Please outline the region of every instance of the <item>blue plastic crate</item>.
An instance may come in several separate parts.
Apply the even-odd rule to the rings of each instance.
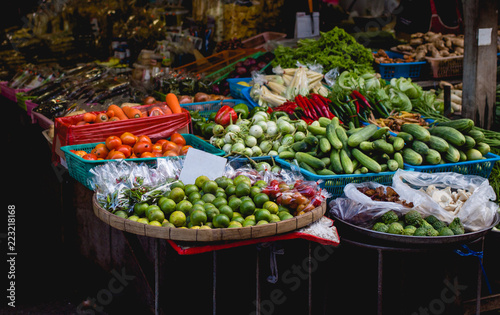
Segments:
[[[225,105],[233,107],[241,103],[246,104],[250,111],[254,106],[247,101],[243,99],[227,99],[222,101],[213,101],[201,102],[185,104],[181,104],[181,107],[189,111],[194,111],[198,110],[201,116],[207,118],[209,117],[211,113],[216,112],[223,106]]]
[[[228,159],[228,163],[229,163],[235,168],[240,167],[251,162],[247,161],[250,159],[246,157],[236,156],[230,156],[226,159]],[[250,157],[253,161],[257,162],[257,163],[266,161],[272,165],[273,158],[276,161],[277,156],[271,156],[267,155],[269,156]]]
[[[242,90],[245,88],[250,88],[247,86],[239,84],[239,82],[243,82],[248,83],[252,81],[252,78],[229,78],[225,80],[229,83],[229,85],[230,93],[233,98],[240,99],[245,99],[244,95],[242,94]]]
[[[89,171],[96,166],[116,160],[86,160],[75,154],[70,150],[82,150],[88,153],[99,143],[104,143],[102,142],[98,142],[94,143],[64,146],[60,148],[64,152],[69,174],[72,177],[81,183],[87,188],[92,189],[89,182]],[[224,151],[191,134],[181,134],[186,140],[186,144],[190,145],[194,148],[219,156],[224,156]],[[154,167],[158,158],[135,158],[133,159],[127,159],[127,161],[131,161],[137,163],[143,163],[150,167]],[[166,159],[177,159],[181,157],[173,156],[171,157],[160,157]]]
[[[396,173],[392,171],[388,172],[357,174],[322,175],[316,175],[302,168],[298,168],[306,180],[315,181],[319,181],[319,185],[322,189],[326,189],[332,196],[328,200],[339,197],[343,194],[345,186],[350,183],[376,182],[387,186],[392,184],[393,175]],[[274,160],[288,168],[293,169],[290,163],[278,157]]]
[[[241,92],[246,100],[247,100],[247,102],[253,105],[253,107],[259,106],[257,102],[254,101],[250,95],[251,87],[245,87]]]
[[[393,63],[384,63],[376,64],[376,67],[382,78],[382,79],[389,80],[393,78],[405,77],[406,78],[420,78],[421,70],[426,61],[419,61],[417,62]],[[403,59],[405,55],[395,52],[389,51],[385,51],[390,58],[399,58]]]
[[[422,165],[416,166],[404,163],[404,169],[407,170],[423,172],[429,173],[444,172],[453,172],[465,175],[473,175],[480,176],[485,178],[489,178],[491,172],[496,162],[500,160],[500,156],[490,153],[484,155],[485,159],[453,163],[449,163],[433,165]]]

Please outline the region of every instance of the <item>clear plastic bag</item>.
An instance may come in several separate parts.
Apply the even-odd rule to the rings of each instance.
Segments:
[[[450,223],[454,217],[458,217],[466,229],[474,231],[482,229],[490,226],[494,223],[495,215],[499,207],[497,204],[492,201],[496,200],[496,195],[487,178],[473,175],[467,175],[451,172],[425,173],[412,171],[398,170],[393,177],[393,186],[398,192],[402,198],[420,205],[428,214],[433,214],[447,223]],[[450,211],[443,208],[444,204],[437,201],[424,191],[431,185],[439,189],[444,189],[449,186],[449,191],[455,192],[463,189],[471,194],[463,203],[458,211]],[[447,197],[443,195],[443,200]]]

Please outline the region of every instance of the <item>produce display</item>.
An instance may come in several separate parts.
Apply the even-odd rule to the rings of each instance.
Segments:
[[[411,34],[411,38],[408,44],[403,44],[396,46],[397,50],[411,54],[416,61],[425,60],[425,57],[439,58],[457,56],[462,56],[464,52],[464,35],[447,34],[435,33],[430,31],[425,33],[418,32],[418,33]]]
[[[376,125],[380,127],[388,127],[390,132],[396,133],[396,134],[400,132],[403,124],[411,123],[416,124],[423,126],[428,126],[429,122],[424,119],[420,113],[414,113],[403,111],[391,114],[386,118],[378,118],[376,119],[372,117],[369,118],[369,122]]]
[[[171,135],[170,139],[160,139],[154,142],[146,135],[135,135],[129,132],[125,132],[118,136],[110,136],[106,138],[104,143],[99,143],[89,152],[81,150],[69,150],[86,160],[106,160],[162,157],[186,155],[191,145],[187,145],[184,137],[177,132]]]
[[[374,62],[379,64],[390,63],[400,63],[413,62],[415,61],[414,56],[410,55],[403,55],[403,58],[393,58],[389,57],[387,53],[382,49],[379,49],[377,52],[373,53],[374,58]]]

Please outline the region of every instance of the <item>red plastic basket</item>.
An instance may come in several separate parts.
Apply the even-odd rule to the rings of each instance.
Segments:
[[[8,99],[14,102],[17,102],[16,94],[22,92],[26,92],[30,90],[31,89],[14,89],[7,86],[8,82],[4,81],[2,81],[1,83],[0,81],[1,93],[2,95]]]

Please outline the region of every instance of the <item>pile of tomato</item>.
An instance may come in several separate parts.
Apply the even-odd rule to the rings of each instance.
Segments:
[[[81,150],[70,150],[75,154],[87,160],[125,159],[132,158],[150,158],[174,156],[181,156],[186,154],[191,145],[187,145],[184,137],[177,132],[171,135],[170,140],[164,139],[160,139],[154,142],[146,135],[141,135],[137,136],[129,132],[125,132],[119,136],[110,136],[106,138],[104,143],[99,143],[89,152]]]

